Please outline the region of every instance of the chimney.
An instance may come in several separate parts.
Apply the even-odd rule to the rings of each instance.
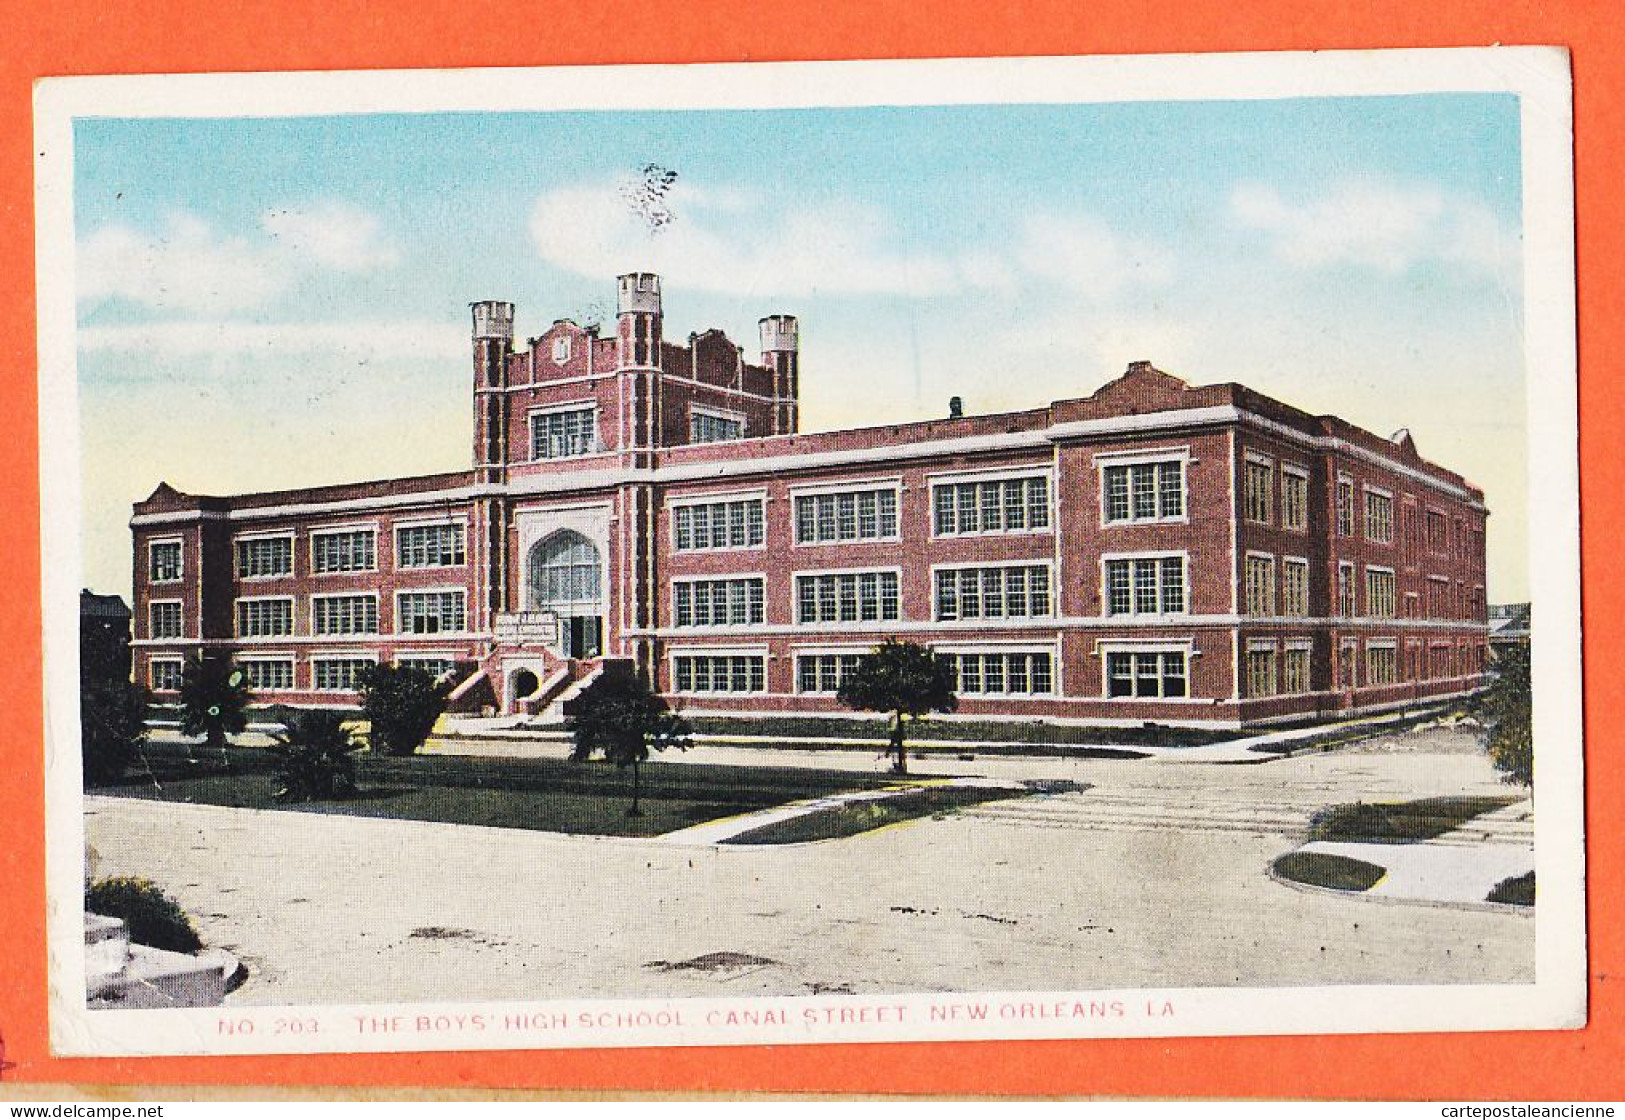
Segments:
[[[949,419],[962,419],[964,414],[962,397],[956,395],[951,397],[949,401]]]

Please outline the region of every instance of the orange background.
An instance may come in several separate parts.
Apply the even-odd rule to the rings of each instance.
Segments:
[[[1625,459],[1613,444],[1625,421],[1625,403],[1607,355],[1625,353],[1625,228],[1618,201],[1625,178],[1625,8],[1615,0],[1363,0],[1249,0],[1158,5],[1132,0],[907,3],[670,0],[665,5],[589,0],[533,7],[409,0],[374,5],[308,0],[110,3],[106,0],[10,1],[0,68],[0,406],[12,419],[0,448],[0,476],[8,480],[0,543],[9,576],[0,587],[0,713],[0,1028],[11,1082],[211,1083],[735,1091],[1065,1094],[1397,1098],[1625,1099],[1625,1002],[1615,996],[1624,945],[1619,737],[1609,718],[1625,713],[1625,677],[1609,670],[1619,648],[1625,581],[1617,580],[1621,551],[1610,542],[1625,498]],[[31,82],[41,76],[100,73],[394,68],[1447,46],[1558,44],[1572,49],[1575,93],[1587,747],[1591,1023],[1585,1031],[1541,1033],[599,1051],[127,1060],[53,1060],[46,1029],[38,515]]]

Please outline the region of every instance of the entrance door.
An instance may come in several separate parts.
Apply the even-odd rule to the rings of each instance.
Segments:
[[[528,561],[531,609],[554,613],[559,623],[558,645],[563,656],[573,659],[599,657],[602,652],[602,620],[604,612],[601,553],[589,540],[572,530],[563,530],[545,539],[533,548]]]
[[[601,653],[601,640],[602,620],[595,616],[572,616],[561,620],[561,629],[565,656],[574,659],[598,657]]]

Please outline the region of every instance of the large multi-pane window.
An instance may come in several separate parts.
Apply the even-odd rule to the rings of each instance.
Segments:
[[[276,659],[254,658],[241,660],[238,664],[244,673],[246,686],[251,691],[291,690],[294,684],[294,662],[290,659]]]
[[[1281,692],[1291,694],[1308,692],[1310,688],[1310,662],[1311,652],[1309,648],[1289,646],[1283,653],[1281,665]]]
[[[1249,648],[1246,652],[1246,666],[1248,697],[1265,697],[1274,695],[1278,693],[1277,662],[1277,651],[1273,646]]]
[[[1376,568],[1366,568],[1366,615],[1373,617],[1390,618],[1396,616],[1396,600],[1395,575],[1392,570]]]
[[[1336,480],[1336,518],[1338,535],[1347,537],[1355,535],[1355,512],[1354,507],[1355,493],[1352,479],[1341,476]]]
[[[1385,643],[1383,644],[1368,644],[1366,650],[1366,681],[1368,685],[1386,685],[1398,683],[1398,652],[1395,644]]]
[[[182,603],[176,599],[165,601],[154,601],[149,604],[149,633],[151,638],[178,638],[182,636]]]
[[[741,418],[726,416],[695,410],[690,414],[690,442],[695,443],[715,442],[739,439],[744,435],[744,422]]]
[[[149,547],[149,582],[157,583],[179,581],[182,577],[182,541],[153,542]]]
[[[337,596],[313,596],[311,601],[312,613],[312,634],[319,635],[364,634],[378,633],[379,628],[378,598],[371,594]]]
[[[149,664],[149,681],[151,690],[164,692],[175,691],[180,688],[184,670],[184,662],[177,659],[154,659]]]
[[[1025,531],[1047,529],[1050,523],[1048,478],[1043,476],[992,481],[941,483],[933,486],[933,533],[938,536]]]
[[[460,566],[466,562],[465,526],[459,522],[438,524],[403,526],[396,529],[396,566],[402,568],[424,568]]]
[[[1281,603],[1283,615],[1300,617],[1309,615],[1309,566],[1307,560],[1297,559],[1285,559],[1282,568],[1282,592]]]
[[[463,631],[465,627],[465,592],[460,589],[452,590],[400,592],[397,596],[397,632],[419,634]]]
[[[314,688],[319,691],[355,691],[358,677],[377,663],[371,658],[319,658],[311,661]]]
[[[676,691],[683,693],[748,693],[765,691],[765,659],[758,655],[680,655],[673,658]]]
[[[1309,482],[1307,474],[1293,468],[1283,467],[1282,485],[1281,523],[1283,528],[1294,530],[1306,529],[1308,522],[1308,504]]]
[[[1000,652],[949,652],[936,655],[948,662],[955,692],[959,694],[1048,695],[1054,691],[1052,654],[1045,652]]]
[[[1355,567],[1352,563],[1340,562],[1337,570],[1338,614],[1343,617],[1353,617],[1357,614],[1356,589],[1354,582]]]
[[[235,541],[236,573],[239,578],[263,578],[290,575],[293,569],[292,555],[293,541],[291,535],[243,539]]]
[[[1244,487],[1244,517],[1250,521],[1268,524],[1272,519],[1272,510],[1274,486],[1274,471],[1272,463],[1249,459],[1245,462]]]
[[[1394,523],[1393,500],[1389,495],[1368,490],[1365,494],[1365,535],[1367,539],[1382,543],[1391,543],[1393,539]]]
[[[413,654],[415,655],[402,655],[397,658],[397,665],[417,669],[438,680],[455,672],[457,663],[455,658],[432,655]]]
[[[895,539],[898,534],[897,491],[890,488],[796,496],[796,544],[883,539]]]
[[[1050,615],[1052,608],[1049,569],[1043,565],[1009,565],[993,567],[940,569],[935,573],[934,613],[938,620],[1035,617]]]
[[[675,506],[672,511],[675,550],[681,551],[757,547],[763,544],[765,536],[764,504],[761,497]]]
[[[1246,614],[1254,616],[1272,616],[1276,613],[1275,564],[1274,557],[1250,555],[1245,558],[1244,573],[1244,605]]]
[[[1185,513],[1185,493],[1184,462],[1180,460],[1162,462],[1105,466],[1103,470],[1105,501],[1105,522],[1112,523],[1151,521],[1183,517]]]
[[[290,597],[237,600],[236,606],[236,632],[238,637],[286,636],[293,633],[294,600]]]
[[[1188,695],[1187,657],[1186,651],[1108,651],[1105,660],[1106,694],[1114,698],[1180,698]]]
[[[850,573],[823,573],[796,576],[797,622],[802,623],[889,621],[900,618],[899,578],[896,571]]]
[[[835,693],[845,678],[856,671],[863,655],[856,653],[822,653],[796,655],[797,692],[806,693]]]
[[[594,453],[598,448],[597,418],[595,407],[588,407],[531,414],[531,458],[536,459],[564,458]]]
[[[311,557],[312,571],[317,574],[362,571],[369,571],[376,568],[376,531],[372,529],[320,531],[311,535]]]
[[[694,626],[728,626],[759,625],[765,621],[765,580],[760,577],[678,581],[673,588],[674,625],[681,627]]]
[[[1107,559],[1104,565],[1106,614],[1141,614],[1182,613],[1187,609],[1186,598],[1185,562],[1182,556]]]

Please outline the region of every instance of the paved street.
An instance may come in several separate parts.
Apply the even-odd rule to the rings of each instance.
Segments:
[[[1001,777],[1064,777],[1092,785],[1086,792],[995,803],[846,840],[779,848],[691,846],[287,812],[260,812],[129,799],[87,798],[88,834],[99,874],[142,874],[159,882],[198,918],[205,940],[245,959],[254,975],[231,1000],[240,1003],[855,992],[1348,983],[1512,982],[1533,980],[1533,915],[1375,902],[1289,888],[1267,877],[1270,860],[1300,844],[1309,813],[1331,802],[1506,791],[1465,733],[1437,730],[1394,735],[1361,748],[1253,765],[1165,765],[1154,761],[933,759],[917,769]],[[694,761],[774,762],[781,753],[701,748]],[[812,765],[885,765],[861,752],[821,752]]]

